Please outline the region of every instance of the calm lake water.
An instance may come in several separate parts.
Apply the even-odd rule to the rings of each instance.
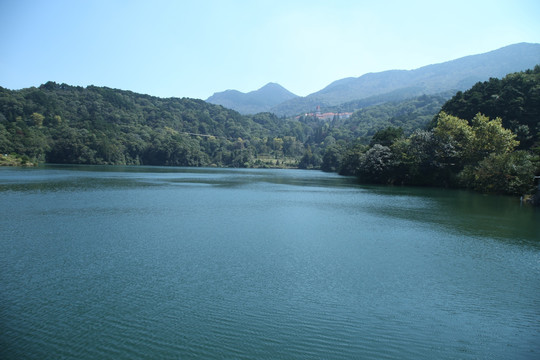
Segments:
[[[540,212],[512,198],[482,195],[461,191],[396,187],[369,187],[356,185],[353,179],[315,171],[203,169],[124,167],[46,166],[34,169],[2,168],[0,174],[0,359],[540,359]]]

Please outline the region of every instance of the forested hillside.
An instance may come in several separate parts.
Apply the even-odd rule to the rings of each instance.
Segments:
[[[540,116],[540,65],[532,70],[507,75],[503,80],[494,79],[474,85],[469,91],[458,93],[445,104],[426,130],[418,129],[406,137],[401,127],[388,127],[379,131],[373,136],[369,146],[349,146],[346,151],[326,151],[322,169],[337,170],[342,174],[355,175],[363,182],[389,184],[465,187],[481,191],[514,194],[525,194],[534,188],[534,176],[540,174]]]
[[[446,98],[439,96],[423,96],[400,102],[391,102],[365,108],[354,113],[350,119],[321,120],[315,117],[279,118],[269,112],[244,117],[235,111],[194,99],[160,98],[110,88],[90,86],[85,88],[50,82],[39,87],[14,91],[0,88],[0,152],[4,154],[17,154],[27,157],[29,161],[92,164],[131,164],[197,166],[232,166],[236,167],[275,166],[318,168],[321,164],[323,155],[327,148],[338,146],[343,149],[349,144],[359,142],[367,144],[375,132],[389,125],[400,126],[408,133],[419,127],[424,127],[439,110]]]
[[[459,92],[442,107],[442,111],[470,121],[479,112],[490,117],[501,117],[503,127],[510,129],[516,134],[520,149],[527,149],[540,140],[540,67],[538,64],[533,70],[510,74],[501,79],[492,78],[488,81],[476,83],[471,89],[464,92]]]
[[[351,117],[343,122],[343,126],[354,130],[354,137],[367,137],[371,138],[375,132],[389,126],[399,127],[403,129],[406,134],[411,134],[415,129],[424,128],[432,120],[434,115],[438,113],[448,97],[443,95],[423,95],[402,101],[390,102],[378,105],[363,108],[353,113]]]
[[[278,134],[303,133],[289,127],[295,125],[270,115],[247,117],[228,109],[199,100],[171,98],[165,99],[110,88],[90,86],[85,88],[50,82],[38,87],[14,91],[0,88],[0,152],[20,154],[43,162],[93,164],[138,164],[192,166],[249,166],[258,154],[275,153],[274,137]],[[297,154],[290,151],[291,155],[302,156],[302,142],[289,137],[286,141],[290,149],[299,149]]]
[[[347,118],[335,117],[329,121],[314,115],[286,119],[267,112],[245,117],[235,111],[194,99],[160,98],[110,88],[90,86],[85,88],[50,82],[39,87],[15,91],[0,88],[0,153],[23,157],[19,163],[38,162],[91,164],[130,164],[190,166],[269,167],[292,167],[321,169],[359,177],[360,182],[438,186],[466,187],[488,192],[522,194],[531,190],[534,175],[539,174],[540,130],[540,65],[531,70],[510,74],[500,80],[494,79],[474,85],[470,90],[459,92],[447,102],[448,94],[424,95],[402,101],[388,102],[360,109]]]

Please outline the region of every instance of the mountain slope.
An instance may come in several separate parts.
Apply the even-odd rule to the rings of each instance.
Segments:
[[[501,79],[493,78],[485,82],[480,82],[464,92],[459,92],[443,105],[441,110],[448,114],[470,121],[479,113],[492,118],[501,117],[502,125],[516,134],[520,149],[530,149],[535,144],[540,146],[540,64],[534,68],[523,72],[509,74]],[[437,125],[433,122],[432,126]]]
[[[216,93],[207,99],[206,101],[210,103],[220,105],[237,111],[243,114],[253,114],[267,111],[274,106],[278,104],[297,97],[297,96],[276,83],[268,83],[260,89],[246,93],[235,90],[228,90]]]
[[[405,88],[414,89],[414,95],[422,94],[435,94],[450,90],[465,90],[477,82],[487,80],[492,77],[502,77],[509,73],[521,71],[532,68],[540,62],[540,44],[519,43],[483,54],[469,56],[438,64],[430,65],[413,70],[392,70],[376,73],[369,73],[356,78],[346,78],[333,82],[323,89],[306,97],[291,99],[274,107],[270,110],[279,115],[291,115],[309,111],[317,105],[324,107],[333,106],[352,101],[396,91]]]
[[[196,99],[182,98],[160,98],[123,90],[92,86],[85,88],[49,82],[37,88],[29,88],[18,90],[10,90],[0,87],[0,154],[16,153],[41,161],[56,163],[200,166],[216,165],[242,167],[255,151],[243,145],[244,138],[252,147],[262,138],[272,137],[272,133],[255,121],[234,111]]]

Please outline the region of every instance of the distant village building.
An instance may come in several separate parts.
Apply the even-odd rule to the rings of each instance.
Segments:
[[[321,113],[321,110],[319,105],[318,105],[315,112],[313,113],[306,113],[302,116],[306,117],[314,117],[318,119],[325,120],[332,120],[336,118],[339,119],[345,119],[349,118],[352,114],[352,112],[332,113],[334,112]],[[297,116],[296,119],[299,119],[301,116]]]

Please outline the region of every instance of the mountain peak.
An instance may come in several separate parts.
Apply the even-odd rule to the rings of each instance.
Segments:
[[[270,82],[268,83],[259,89],[257,90],[268,89],[280,89],[287,90],[284,87],[277,83],[273,82]]]
[[[275,82],[270,82],[258,89],[247,93],[231,90],[216,93],[205,101],[233,109],[244,114],[250,114],[269,111],[279,115],[294,115],[310,111],[316,106],[335,106],[346,103],[367,99],[382,101],[386,99],[399,100],[425,94],[430,95],[448,91],[465,90],[480,81],[486,81],[491,77],[499,78],[511,73],[531,69],[540,62],[540,44],[522,42],[506,46],[486,53],[466,56],[442,63],[428,65],[412,70],[390,70],[365,74],[359,77],[350,77],[336,80],[321,90],[305,97],[299,97]]]
[[[333,106],[377,96],[396,99],[396,94],[410,97],[425,94],[429,95],[449,91],[465,90],[480,81],[486,81],[491,77],[500,78],[510,73],[532,69],[535,65],[540,63],[540,44],[528,43],[518,43],[485,53],[467,56],[441,63],[428,65],[412,70],[390,70],[374,73],[367,73],[359,77],[352,77],[336,80],[321,90],[305,97],[290,100],[271,109],[277,115],[294,115],[308,111],[313,108],[314,104]]]
[[[275,87],[284,88],[279,84],[274,82],[270,82],[268,83],[262,87],[261,86],[261,90],[262,88],[271,87]]]
[[[215,93],[205,101],[211,103],[221,105],[225,107],[233,109],[243,114],[252,114],[267,111],[274,106],[288,100],[299,97],[298,96],[289,91],[279,84],[274,82],[270,82],[257,90],[245,93],[235,90],[228,90]]]

